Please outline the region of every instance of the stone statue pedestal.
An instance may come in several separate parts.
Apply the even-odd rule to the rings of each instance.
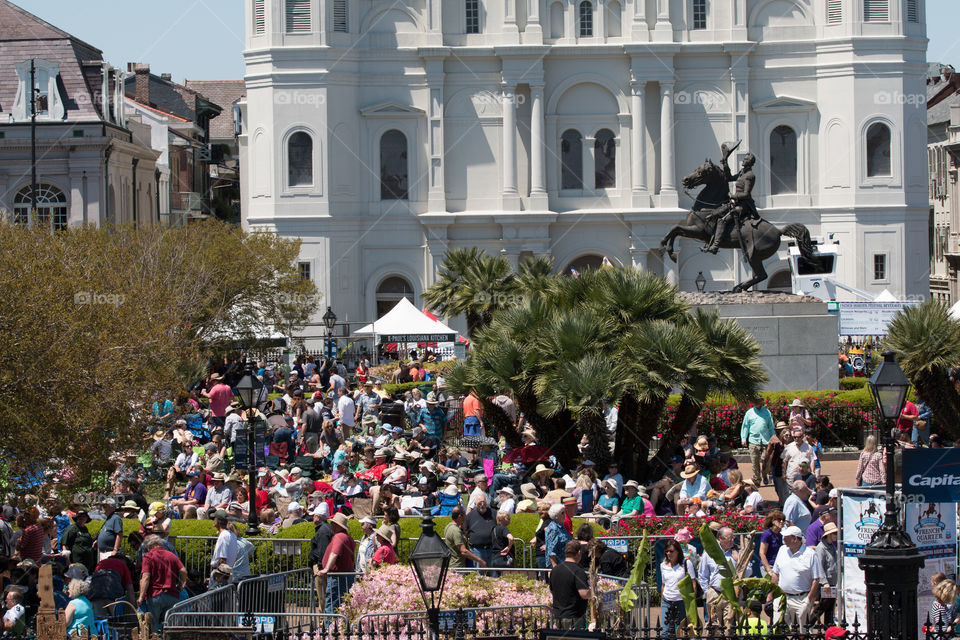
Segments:
[[[742,293],[698,292],[681,292],[680,296],[693,308],[716,309],[721,317],[734,319],[754,336],[762,349],[760,358],[768,373],[769,379],[765,389],[769,391],[807,389],[813,390],[838,388],[838,316],[829,314],[826,303],[814,297],[763,291]]]

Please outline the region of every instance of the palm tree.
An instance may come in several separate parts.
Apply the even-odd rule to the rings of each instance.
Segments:
[[[494,312],[501,308],[512,305],[517,298],[516,276],[505,258],[488,256],[483,250],[474,247],[469,249],[459,248],[448,251],[434,283],[424,293],[424,302],[436,313],[448,317],[464,314],[466,318],[469,338],[473,339],[477,330],[490,323]]]
[[[740,400],[752,400],[768,378],[759,360],[760,348],[753,336],[738,323],[729,319],[721,319],[717,311],[707,311],[699,308],[688,316],[690,325],[701,335],[703,341],[697,343],[705,350],[700,356],[705,365],[692,369],[687,391],[683,393],[673,419],[665,431],[657,454],[651,464],[654,470],[669,468],[669,458],[684,436],[695,423],[709,394],[714,393],[729,394]]]
[[[914,386],[917,396],[926,402],[945,430],[955,439],[960,439],[960,396],[949,376],[950,368],[960,363],[960,322],[951,318],[946,304],[932,299],[918,306],[903,308],[889,325],[885,346],[897,352],[897,361]]]

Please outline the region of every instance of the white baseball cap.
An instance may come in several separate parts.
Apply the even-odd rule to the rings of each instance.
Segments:
[[[839,494],[838,489],[834,488],[829,491],[828,498],[838,498]]]
[[[783,537],[792,536],[802,538],[803,534],[802,530],[796,526],[790,526],[783,529],[782,534]]]
[[[315,516],[318,515],[325,517],[329,517],[329,508],[327,502],[321,502],[316,506],[311,514]]]

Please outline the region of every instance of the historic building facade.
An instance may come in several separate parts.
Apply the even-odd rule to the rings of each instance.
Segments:
[[[682,222],[692,201],[681,179],[709,158],[719,162],[721,141],[742,140],[730,166],[749,150],[757,156],[755,199],[764,216],[778,225],[796,221],[842,244],[838,278],[856,288],[911,297],[928,294],[928,209],[925,152],[925,14],[921,0],[247,0],[246,99],[240,102],[243,224],[302,239],[302,272],[313,278],[342,321],[369,322],[388,301],[410,294],[418,305],[448,247],[478,246],[516,263],[530,255],[551,255],[560,270],[598,265],[603,258],[661,273],[688,290],[702,271],[709,290],[728,289],[747,272],[731,251],[702,255],[697,242],[681,241],[677,265],[663,255],[658,243],[672,225]],[[789,287],[785,242],[777,259],[768,260],[769,287]]]

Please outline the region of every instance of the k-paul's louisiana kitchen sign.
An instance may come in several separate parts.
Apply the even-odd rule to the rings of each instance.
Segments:
[[[434,334],[383,334],[379,336],[381,343],[409,343],[434,342],[438,343],[449,342],[454,342],[456,339],[456,334],[452,333],[438,333]]]
[[[960,503],[960,448],[939,448],[937,449],[904,449],[903,454],[902,492],[905,497],[914,497],[914,501],[931,503],[942,502]]]

